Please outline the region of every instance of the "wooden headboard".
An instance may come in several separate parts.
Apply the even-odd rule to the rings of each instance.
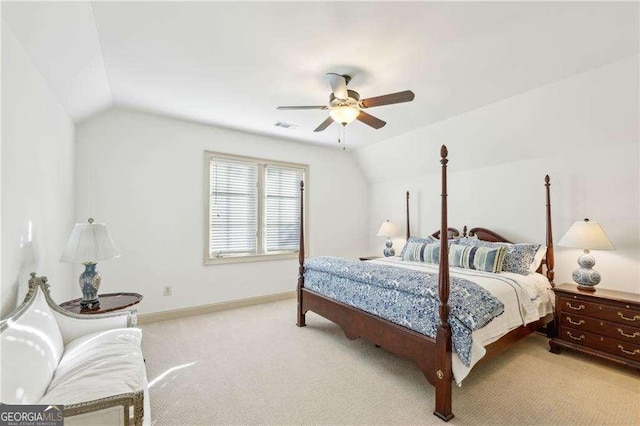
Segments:
[[[551,217],[550,190],[550,179],[548,175],[545,176],[546,210],[546,238],[545,238],[547,249],[545,256],[537,272],[543,274],[543,265],[546,270],[545,274],[553,286],[554,272],[554,254],[553,239]],[[513,244],[513,242],[499,234],[489,229],[481,227],[475,227],[468,230],[465,225],[461,234],[458,229],[451,227],[447,227],[448,239],[459,237],[475,237],[481,240],[491,242],[501,242]],[[409,204],[410,194],[407,190],[406,195],[406,234],[407,240],[411,236],[410,229],[410,223]],[[439,230],[430,235],[439,239],[441,231]]]

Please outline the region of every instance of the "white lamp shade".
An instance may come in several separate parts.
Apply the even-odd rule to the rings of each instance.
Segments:
[[[359,109],[353,106],[337,106],[331,108],[329,113],[333,120],[340,124],[349,124],[355,120],[360,113]]]
[[[100,261],[119,257],[120,255],[116,247],[107,230],[106,224],[102,223],[94,223],[91,218],[89,223],[76,223],[72,231],[60,261],[66,263],[96,263]]]
[[[397,231],[397,228],[394,223],[388,220],[384,222],[383,222],[377,233],[377,237],[378,236],[390,237],[396,235]]]
[[[596,222],[592,222],[587,219],[583,221],[575,222],[557,244],[560,246],[575,248],[601,250],[614,250],[615,248],[608,238],[600,224]]]

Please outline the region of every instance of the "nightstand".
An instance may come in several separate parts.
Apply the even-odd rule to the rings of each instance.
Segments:
[[[364,261],[372,260],[377,259],[382,257],[380,256],[362,256],[364,257],[359,257],[359,260]]]
[[[570,284],[562,284],[554,288],[556,303],[555,321],[556,325],[556,336],[550,340],[550,351],[559,354],[562,348],[574,350],[636,368],[640,370],[640,294],[635,294],[597,288],[595,292],[586,292],[578,290],[576,285]]]
[[[76,299],[62,303],[59,306],[64,309],[71,312],[83,314],[100,314],[128,308],[138,303],[142,300],[143,296],[136,293],[110,293],[108,294],[99,294],[99,301],[100,303],[96,306],[87,309],[82,307],[80,303],[82,299]]]

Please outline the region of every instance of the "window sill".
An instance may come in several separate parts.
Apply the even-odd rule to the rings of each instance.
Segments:
[[[289,259],[298,259],[298,251],[295,252],[278,253],[268,254],[238,256],[232,256],[216,258],[205,258],[203,263],[205,266],[221,264],[238,263],[254,262]]]

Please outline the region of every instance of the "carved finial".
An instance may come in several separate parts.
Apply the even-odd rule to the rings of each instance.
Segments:
[[[443,158],[447,157],[448,153],[448,151],[446,145],[442,145],[441,147],[440,154],[442,158]]]
[[[28,282],[28,287],[31,289],[35,288],[37,286],[36,279],[36,274],[35,272],[31,272],[30,275],[31,277]]]
[[[88,221],[89,224],[93,224],[94,223],[94,219],[93,218],[89,218]]]
[[[550,179],[549,175],[546,175],[545,178],[545,186],[549,186],[550,184]]]
[[[37,277],[35,272],[30,273],[31,277],[28,282],[29,288],[30,290],[35,289],[40,283],[43,288],[43,289],[47,290],[51,287],[50,286],[47,282],[49,281],[48,280],[46,276],[41,277]]]
[[[303,189],[304,187],[304,181],[301,180],[300,183],[300,188]]]
[[[408,191],[406,191],[406,198],[409,198],[410,194],[410,192]]]
[[[467,227],[468,226],[464,225],[463,230],[463,237],[467,237]]]
[[[50,289],[50,285],[48,283],[48,279],[46,276],[42,276],[41,279],[42,287],[43,289],[48,291]]]

